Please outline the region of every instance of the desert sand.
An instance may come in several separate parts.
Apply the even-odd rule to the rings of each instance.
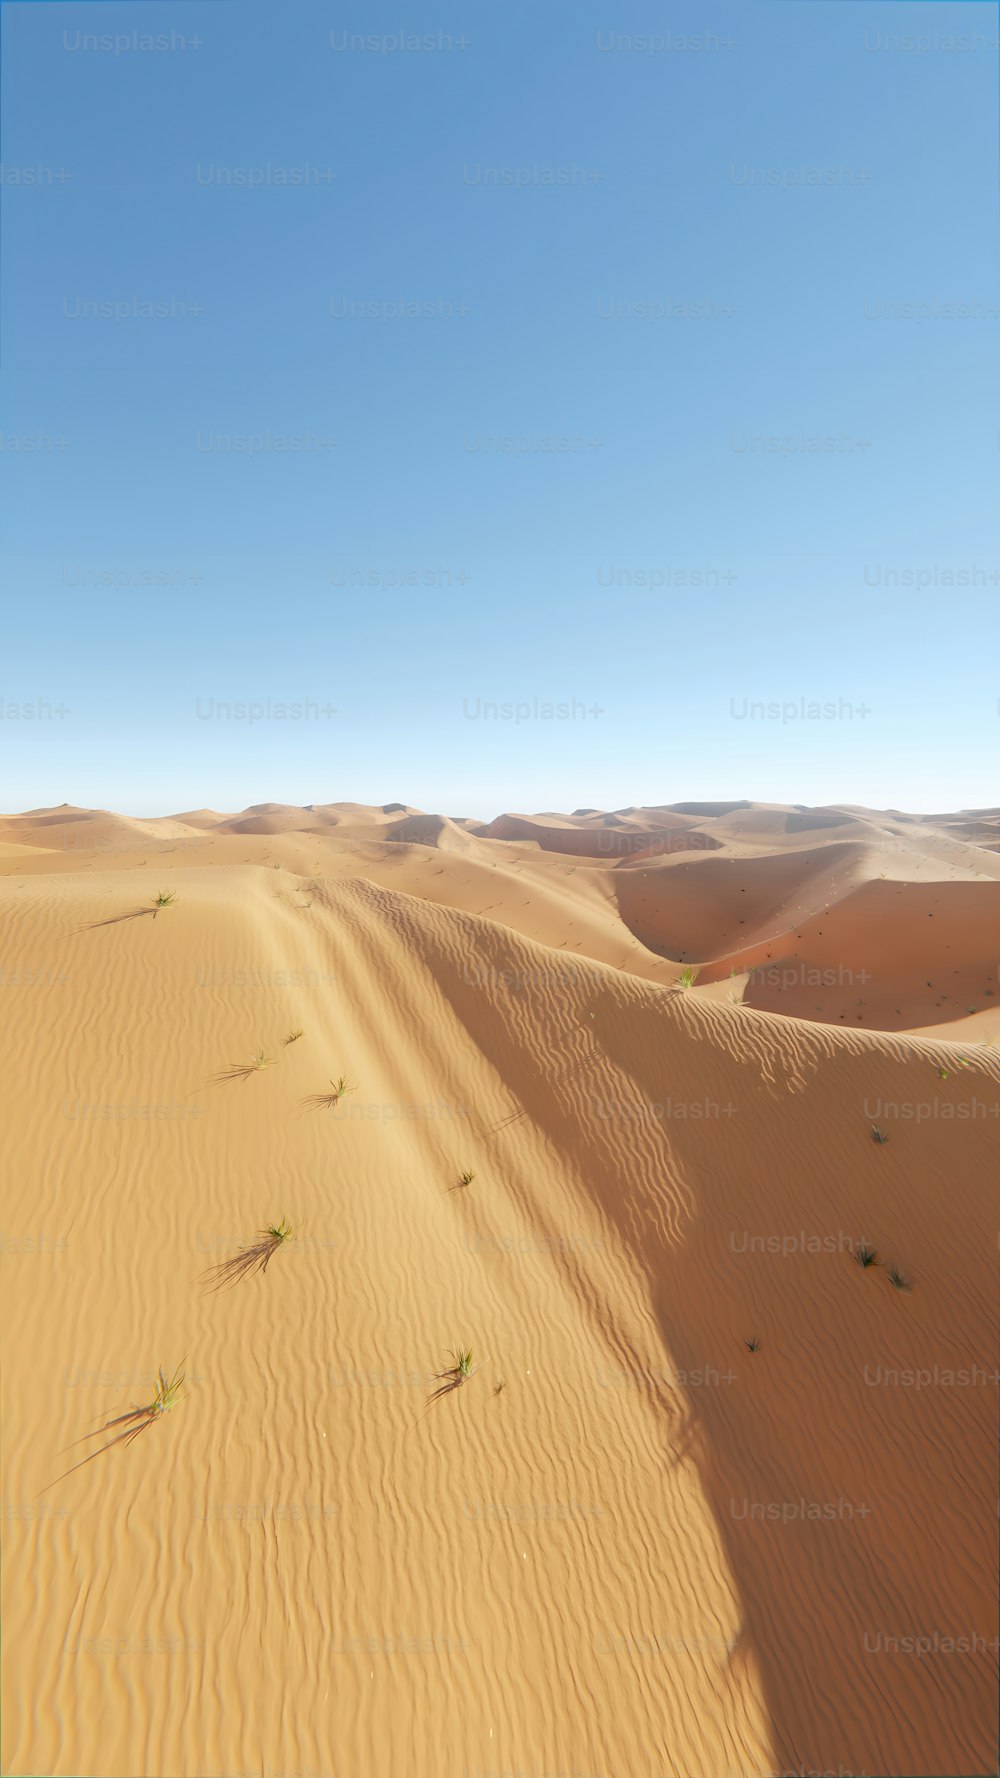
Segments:
[[[984,1774],[997,1772],[997,1161],[1000,1130],[1000,810],[934,816],[737,802],[476,818],[343,803],[137,819],[63,806],[0,821],[0,938],[6,1111],[3,1220],[4,1772],[192,1778],[584,1778],[762,1778],[771,1774]],[[157,1367],[184,1371],[183,1397],[127,1444],[75,1440],[154,1398]],[[218,1291],[204,1274],[285,1218],[293,1231],[261,1271]],[[471,1375],[436,1401],[437,1380],[470,1347]]]

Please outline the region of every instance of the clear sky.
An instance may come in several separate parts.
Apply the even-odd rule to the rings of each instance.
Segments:
[[[1000,731],[998,7],[973,0],[673,0],[672,5],[541,0],[32,3],[4,0],[2,426],[8,568],[0,673],[0,807],[18,809],[70,802],[145,815],[274,801],[401,801],[458,815],[728,797],[934,809],[996,805]]]

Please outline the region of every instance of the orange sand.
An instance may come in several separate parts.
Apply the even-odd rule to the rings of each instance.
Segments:
[[[0,957],[5,1055],[3,1772],[177,1778],[497,1778],[997,1772],[997,1156],[1000,1131],[1000,812],[935,817],[738,804],[471,820],[343,804],[137,820],[63,807],[0,822]],[[152,1372],[184,1363],[187,1398],[137,1439],[47,1486],[94,1445],[64,1446],[152,1395]],[[284,1215],[296,1233],[261,1278],[206,1296],[198,1274]],[[425,1412],[433,1378],[459,1344],[473,1347],[476,1375]],[[907,1293],[852,1257],[861,1238],[913,1280]],[[302,1108],[341,1074],[357,1087],[332,1114]],[[262,1049],[274,1064],[240,1083],[208,1083]],[[178,900],[151,918],[157,890]]]

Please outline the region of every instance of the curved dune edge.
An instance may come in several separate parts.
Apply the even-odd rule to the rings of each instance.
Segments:
[[[6,1501],[26,1509],[89,1422],[145,1399],[150,1368],[187,1359],[188,1400],[128,1450],[108,1453],[44,1495],[45,1516],[8,1515],[4,1604],[7,1766],[69,1774],[397,1771],[447,1778],[507,1767],[637,1775],[862,1770],[871,1774],[993,1771],[996,1741],[995,1154],[1000,1064],[964,1045],[831,1027],[705,999],[513,930],[500,913],[455,909],[355,872],[342,880],[232,863],[232,835],[214,855],[169,858],[173,908],[138,918],[164,870],[103,862],[8,877],[0,908],[25,980],[8,984],[4,1077],[16,1109],[4,1209]],[[222,1297],[198,1295],[198,1272],[282,1214],[299,1235],[265,1275]],[[609,937],[607,880],[564,878],[563,926]],[[465,1339],[483,1368],[421,1419],[433,1370]],[[359,1086],[336,1116],[302,1111],[302,1100],[342,1073]],[[863,1237],[914,1280],[904,1295],[850,1256]],[[209,1087],[212,1074],[264,1047],[275,1065],[251,1080]]]

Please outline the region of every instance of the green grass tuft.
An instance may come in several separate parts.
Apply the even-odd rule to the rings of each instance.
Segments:
[[[120,1443],[129,1444],[168,1412],[181,1398],[180,1393],[184,1380],[184,1372],[179,1367],[169,1379],[161,1366],[158,1371],[158,1380],[152,1402],[105,1421],[103,1426],[73,1442],[78,1444],[114,1428],[120,1428],[111,1440],[54,1479],[59,1481]]]
[[[273,1064],[273,1058],[267,1058],[262,1048],[249,1063],[239,1064],[233,1064],[213,1077],[213,1084],[220,1084],[230,1081],[245,1080],[251,1077],[254,1073],[264,1071]]]
[[[241,1249],[232,1257],[208,1269],[201,1276],[207,1280],[203,1288],[208,1292],[230,1287],[256,1271],[265,1273],[272,1257],[291,1236],[293,1231],[283,1217],[279,1225],[268,1225],[267,1229],[259,1231],[259,1238],[253,1245]]]
[[[302,1102],[303,1106],[307,1109],[335,1109],[344,1096],[357,1090],[356,1086],[348,1082],[346,1078],[342,1076],[336,1081],[330,1080],[331,1091],[327,1093],[320,1093],[307,1096]]]
[[[455,1360],[454,1364],[441,1372],[434,1374],[433,1380],[439,1383],[440,1387],[432,1393],[427,1404],[428,1408],[442,1397],[458,1389],[475,1374],[479,1367],[472,1367],[472,1349],[459,1348],[450,1351],[449,1355]]]

